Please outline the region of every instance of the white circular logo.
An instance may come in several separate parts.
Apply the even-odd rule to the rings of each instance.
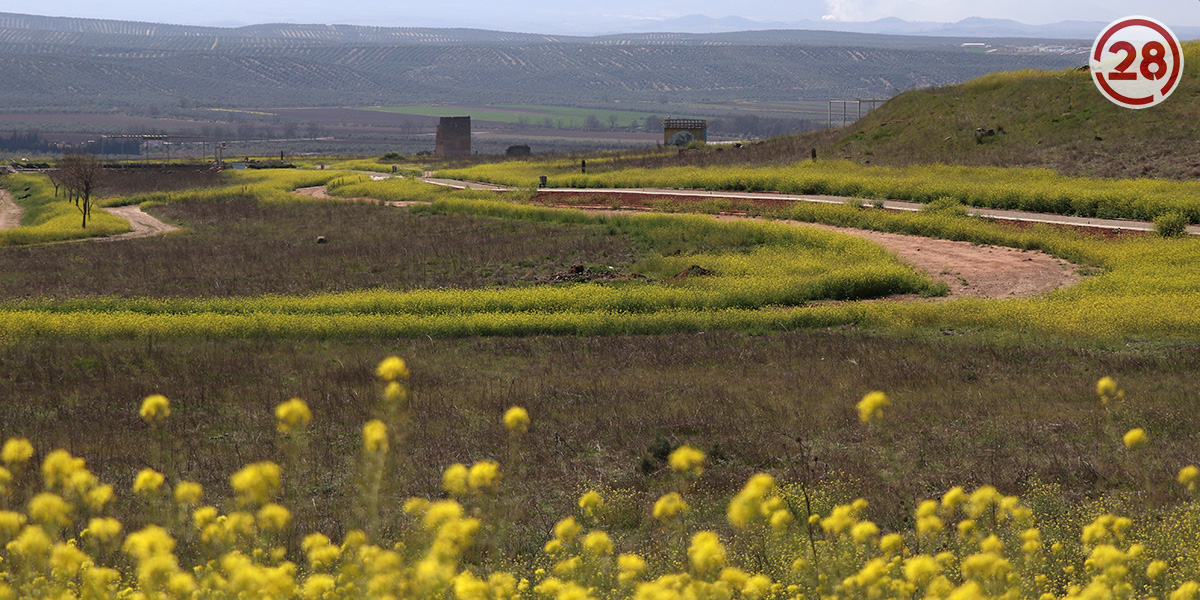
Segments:
[[[1178,39],[1166,25],[1152,18],[1141,16],[1131,16],[1112,22],[1096,37],[1090,56],[1090,67],[1093,80],[1103,95],[1116,104],[1130,109],[1143,109],[1159,104],[1173,92],[1181,78],[1184,57]]]

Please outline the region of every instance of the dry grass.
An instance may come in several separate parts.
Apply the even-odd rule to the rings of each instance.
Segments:
[[[528,471],[516,486],[535,528],[568,511],[581,486],[598,483],[633,489],[642,500],[625,525],[638,530],[649,499],[664,490],[654,449],[687,443],[706,450],[712,461],[701,485],[706,494],[727,494],[755,470],[766,469],[786,480],[852,481],[852,489],[873,501],[879,521],[898,523],[911,508],[895,500],[930,496],[954,485],[992,483],[1009,493],[1036,479],[1063,484],[1068,500],[1140,486],[1142,479],[1125,460],[1118,434],[1107,423],[1092,389],[1100,375],[1114,375],[1131,394],[1126,413],[1117,420],[1147,428],[1156,449],[1149,480],[1165,482],[1154,497],[1164,499],[1175,468],[1193,460],[1200,417],[1178,400],[1196,395],[1200,355],[1193,346],[1145,348],[1047,347],[1027,341],[1012,343],[969,337],[902,339],[841,329],[758,336],[730,333],[619,337],[551,337],[341,342],[233,341],[113,342],[37,341],[0,349],[0,397],[10,398],[0,417],[0,431],[85,456],[102,479],[127,487],[155,441],[135,414],[140,398],[157,391],[171,396],[175,413],[169,423],[182,476],[199,480],[215,496],[229,493],[224,476],[246,463],[276,457],[272,407],[291,396],[304,397],[314,411],[313,439],[304,458],[310,505],[296,507],[301,520],[334,534],[345,524],[328,519],[349,493],[360,428],[378,391],[372,372],[379,357],[392,352],[410,359],[415,402],[410,436],[398,453],[405,459],[394,467],[389,507],[403,493],[435,494],[441,468],[451,463],[504,457],[505,435],[498,418],[509,405],[525,405],[534,419],[522,456]],[[857,421],[853,404],[871,389],[886,390],[894,399],[886,428],[875,435]],[[544,542],[542,529],[514,544]]]
[[[247,199],[170,204],[151,210],[160,217],[188,228],[187,232],[117,244],[81,244],[0,249],[0,298],[37,297],[63,298],[96,295],[179,297],[254,295],[267,293],[298,294],[372,288],[409,289],[427,287],[484,287],[538,280],[577,264],[627,266],[635,259],[632,243],[624,237],[604,235],[599,227],[573,226],[442,215],[418,215],[395,208],[348,203],[269,205]],[[317,236],[325,236],[329,243],[315,244]]]

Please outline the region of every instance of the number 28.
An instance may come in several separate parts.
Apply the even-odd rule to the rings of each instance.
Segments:
[[[1125,57],[1108,76],[1110,80],[1137,80],[1139,73],[1147,79],[1154,80],[1161,79],[1168,71],[1166,60],[1166,50],[1163,44],[1157,41],[1150,41],[1143,45],[1142,50],[1143,59],[1138,71],[1126,72],[1137,58],[1138,51],[1133,44],[1127,41],[1118,41],[1108,48],[1112,53],[1125,52]]]

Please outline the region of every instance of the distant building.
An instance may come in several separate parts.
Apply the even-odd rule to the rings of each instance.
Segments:
[[[662,122],[664,134],[664,145],[686,145],[694,141],[707,142],[707,121],[700,119],[667,118]]]
[[[513,157],[526,157],[531,156],[531,149],[529,145],[525,144],[515,145],[509,146],[506,150],[506,156]]]
[[[439,156],[454,157],[471,155],[471,125],[469,116],[462,117],[441,117],[437,129],[436,135],[435,154]]]

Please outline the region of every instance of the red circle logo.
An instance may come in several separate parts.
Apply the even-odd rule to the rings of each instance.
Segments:
[[[1090,56],[1090,67],[1093,80],[1103,95],[1111,101],[1126,108],[1139,109],[1147,108],[1161,103],[1175,90],[1181,78],[1183,63],[1183,54],[1178,39],[1166,25],[1152,18],[1141,16],[1132,16],[1115,21],[1107,26],[1096,38]]]

